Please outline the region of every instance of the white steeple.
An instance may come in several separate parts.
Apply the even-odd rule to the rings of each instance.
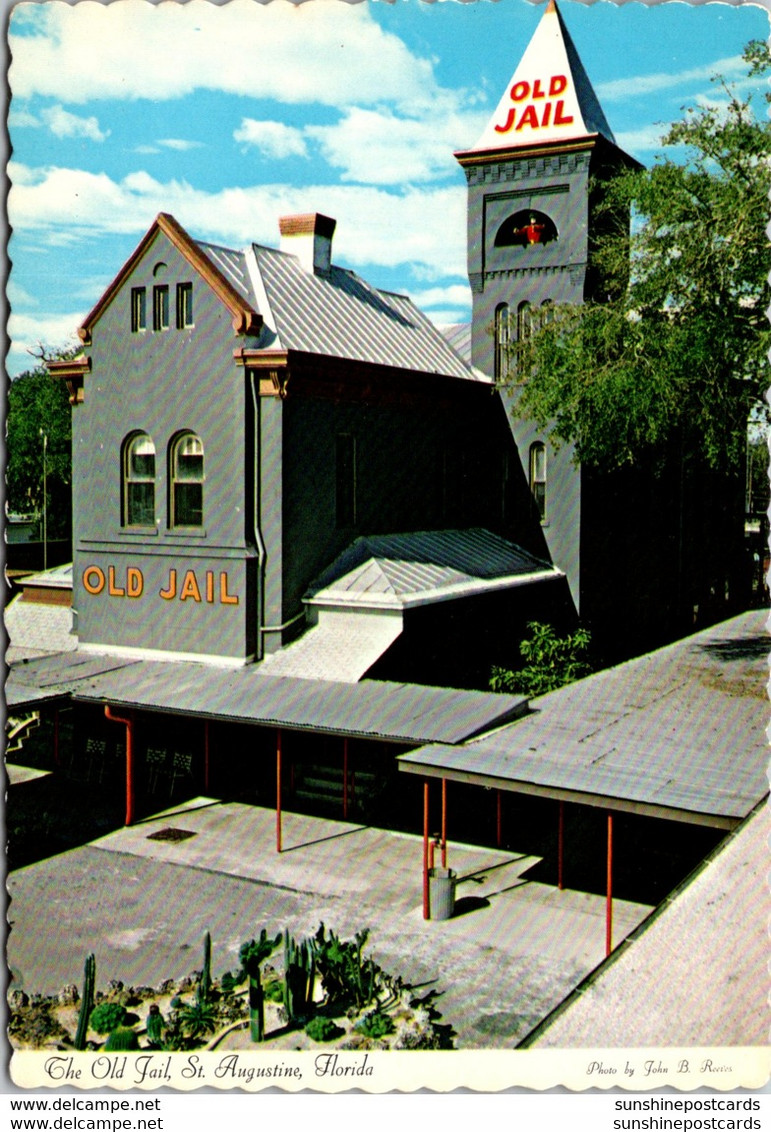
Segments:
[[[488,125],[469,153],[518,148],[579,139],[599,134],[615,145],[615,140],[586,73],[554,0],[549,0],[546,10]]]

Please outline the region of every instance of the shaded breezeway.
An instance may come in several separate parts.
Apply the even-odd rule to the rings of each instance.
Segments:
[[[115,977],[127,984],[153,985],[168,977],[178,978],[196,968],[204,931],[212,933],[215,973],[236,967],[239,944],[265,928],[301,936],[313,933],[321,921],[343,936],[369,927],[371,952],[384,968],[410,982],[443,992],[438,1007],[457,1032],[461,1048],[511,1048],[603,959],[605,939],[603,897],[528,881],[526,874],[539,858],[468,846],[450,846],[450,863],[459,875],[456,915],[449,921],[422,920],[421,838],[295,814],[286,816],[283,854],[275,853],[273,810],[199,797],[185,805],[9,875],[12,922],[7,955],[17,986],[51,994],[81,977],[84,954],[95,951],[99,983]],[[619,939],[634,929],[651,909],[619,900],[615,917]],[[152,835],[171,829],[194,835],[180,840],[159,840]],[[39,931],[43,908],[47,930]]]

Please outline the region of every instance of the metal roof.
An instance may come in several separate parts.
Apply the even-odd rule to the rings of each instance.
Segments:
[[[446,340],[468,365],[471,365],[472,346],[471,323],[460,323],[438,327]]]
[[[321,610],[318,623],[309,628],[299,638],[267,657],[260,665],[260,671],[264,674],[357,683],[403,631],[403,619],[399,613],[351,609],[345,610]]]
[[[228,281],[233,288],[256,310],[260,310],[251,282],[244,252],[200,241],[196,241],[197,246],[215,266]],[[264,315],[264,311],[259,312]]]
[[[730,828],[747,815],[768,792],[767,695],[769,639],[763,611],[753,611],[648,655],[604,671],[533,701],[531,715],[480,740],[461,747],[430,746],[400,757],[401,771],[460,780],[489,786]]]
[[[44,657],[14,660],[11,664],[5,687],[5,699],[7,708],[11,710],[34,706],[58,699],[68,698],[75,687],[110,670],[128,668],[135,662],[117,657],[113,657],[82,651],[55,653]]]
[[[525,712],[528,701],[518,696],[373,681],[358,684],[262,675],[258,666],[224,669],[195,663],[134,660],[78,652],[12,667],[7,687],[8,704],[33,703],[36,690],[40,700],[70,694],[74,700],[212,719],[219,719],[325,733],[383,739],[403,743],[458,743]]]
[[[4,622],[10,643],[6,655],[6,663],[40,655],[75,650],[78,644],[78,637],[72,633],[73,620],[71,607],[25,600],[20,594],[4,610]]]
[[[43,571],[27,574],[17,579],[17,584],[24,586],[34,586],[43,588],[72,589],[73,563],[66,563]]]
[[[303,268],[297,256],[255,244],[252,248],[258,273],[266,294],[268,311],[260,310],[266,319],[272,318],[280,348],[477,381],[489,380],[470,368],[446,341],[441,333],[407,297],[375,289],[353,272],[334,266],[325,274],[313,274]]]
[[[501,537],[481,528],[461,529],[359,537],[312,583],[304,600],[312,604],[402,609],[534,582],[563,577],[562,572]]]
[[[522,1044],[532,1048],[619,1048],[767,1046],[769,1022],[768,985],[768,926],[771,909],[767,879],[771,812],[765,804],[702,864],[697,875],[667,899],[657,913],[642,925],[617,952],[566,999]]]

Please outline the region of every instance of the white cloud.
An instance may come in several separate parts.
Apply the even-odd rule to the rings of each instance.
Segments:
[[[166,99],[180,97],[200,88],[260,98],[271,97],[290,104],[309,102],[338,105],[384,102],[431,107],[439,96],[431,61],[414,57],[400,39],[377,26],[366,4],[348,4],[330,0],[296,5],[283,0],[263,4],[248,0],[234,0],[222,6],[203,0],[158,5],[126,1],[121,3],[21,5],[11,11],[9,78],[15,97],[46,95],[68,103],[84,103],[92,99]]]
[[[468,284],[452,284],[447,286],[430,288],[422,291],[410,291],[410,297],[420,308],[425,309],[456,307],[468,307],[471,303],[471,291]]]
[[[482,128],[486,115],[472,114],[465,117],[451,110],[426,119],[404,118],[388,111],[352,108],[335,125],[308,127],[305,132],[319,141],[324,156],[331,165],[342,170],[342,180],[374,184],[398,184],[423,181],[451,175],[454,170],[451,154],[459,139],[474,138]]]
[[[616,141],[620,148],[630,153],[636,153],[658,151],[662,149],[662,137],[669,127],[661,124],[655,124],[635,130],[625,131],[615,133]]]
[[[199,148],[203,148],[203,143],[196,140],[192,140],[172,138],[166,139],[159,139],[157,144],[162,147],[170,149],[179,152],[185,152]]]
[[[733,56],[705,65],[680,72],[662,72],[645,75],[639,75],[597,84],[596,93],[601,102],[640,96],[676,88],[687,84],[708,82],[716,73],[730,81],[734,78],[746,73],[746,66],[740,56]]]
[[[84,138],[100,142],[105,140],[109,134],[109,130],[105,132],[100,129],[97,118],[93,116],[86,118],[75,115],[66,110],[59,104],[42,110],[41,117],[52,133],[58,138]]]
[[[470,313],[471,301],[469,296],[469,302],[468,306],[464,308],[450,309],[438,311],[431,311],[430,316],[432,323],[439,328],[456,325],[470,322]]]
[[[42,124],[40,120],[31,112],[23,108],[14,108],[12,107],[8,115],[8,125],[10,129],[24,127],[39,128]]]
[[[117,183],[104,174],[61,168],[32,169],[11,161],[8,215],[16,235],[34,234],[37,239],[52,242],[64,234],[68,240],[93,240],[103,233],[131,233],[141,237],[159,211],[171,212],[194,236],[240,247],[253,240],[275,246],[278,242],[278,218],[285,214],[319,211],[336,218],[335,261],[353,266],[378,265],[390,267],[407,264],[462,278],[465,270],[466,186],[421,189],[410,187],[397,192],[370,186],[321,185],[300,187],[278,184],[226,188],[210,194],[181,181],[160,182],[144,171],[136,171]]]
[[[6,291],[7,298],[11,307],[36,307],[38,304],[38,300],[21,286],[11,279],[7,282]]]
[[[9,367],[15,373],[31,367],[35,364],[29,351],[34,350],[41,342],[47,349],[54,350],[64,346],[69,347],[80,344],[75,330],[87,314],[88,308],[84,308],[75,312],[46,316],[37,316],[12,310],[8,320],[8,332],[13,344],[9,356]]]
[[[301,129],[288,126],[280,122],[267,120],[260,121],[250,118],[243,118],[240,127],[234,131],[233,137],[239,144],[256,148],[266,157],[279,160],[293,156],[307,157],[307,148]]]

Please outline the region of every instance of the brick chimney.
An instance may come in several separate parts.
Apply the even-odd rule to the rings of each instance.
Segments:
[[[336,227],[336,220],[318,213],[305,214],[280,217],[279,224],[281,238],[280,250],[297,256],[304,270],[309,273],[324,275],[329,272],[331,265],[332,238]]]

